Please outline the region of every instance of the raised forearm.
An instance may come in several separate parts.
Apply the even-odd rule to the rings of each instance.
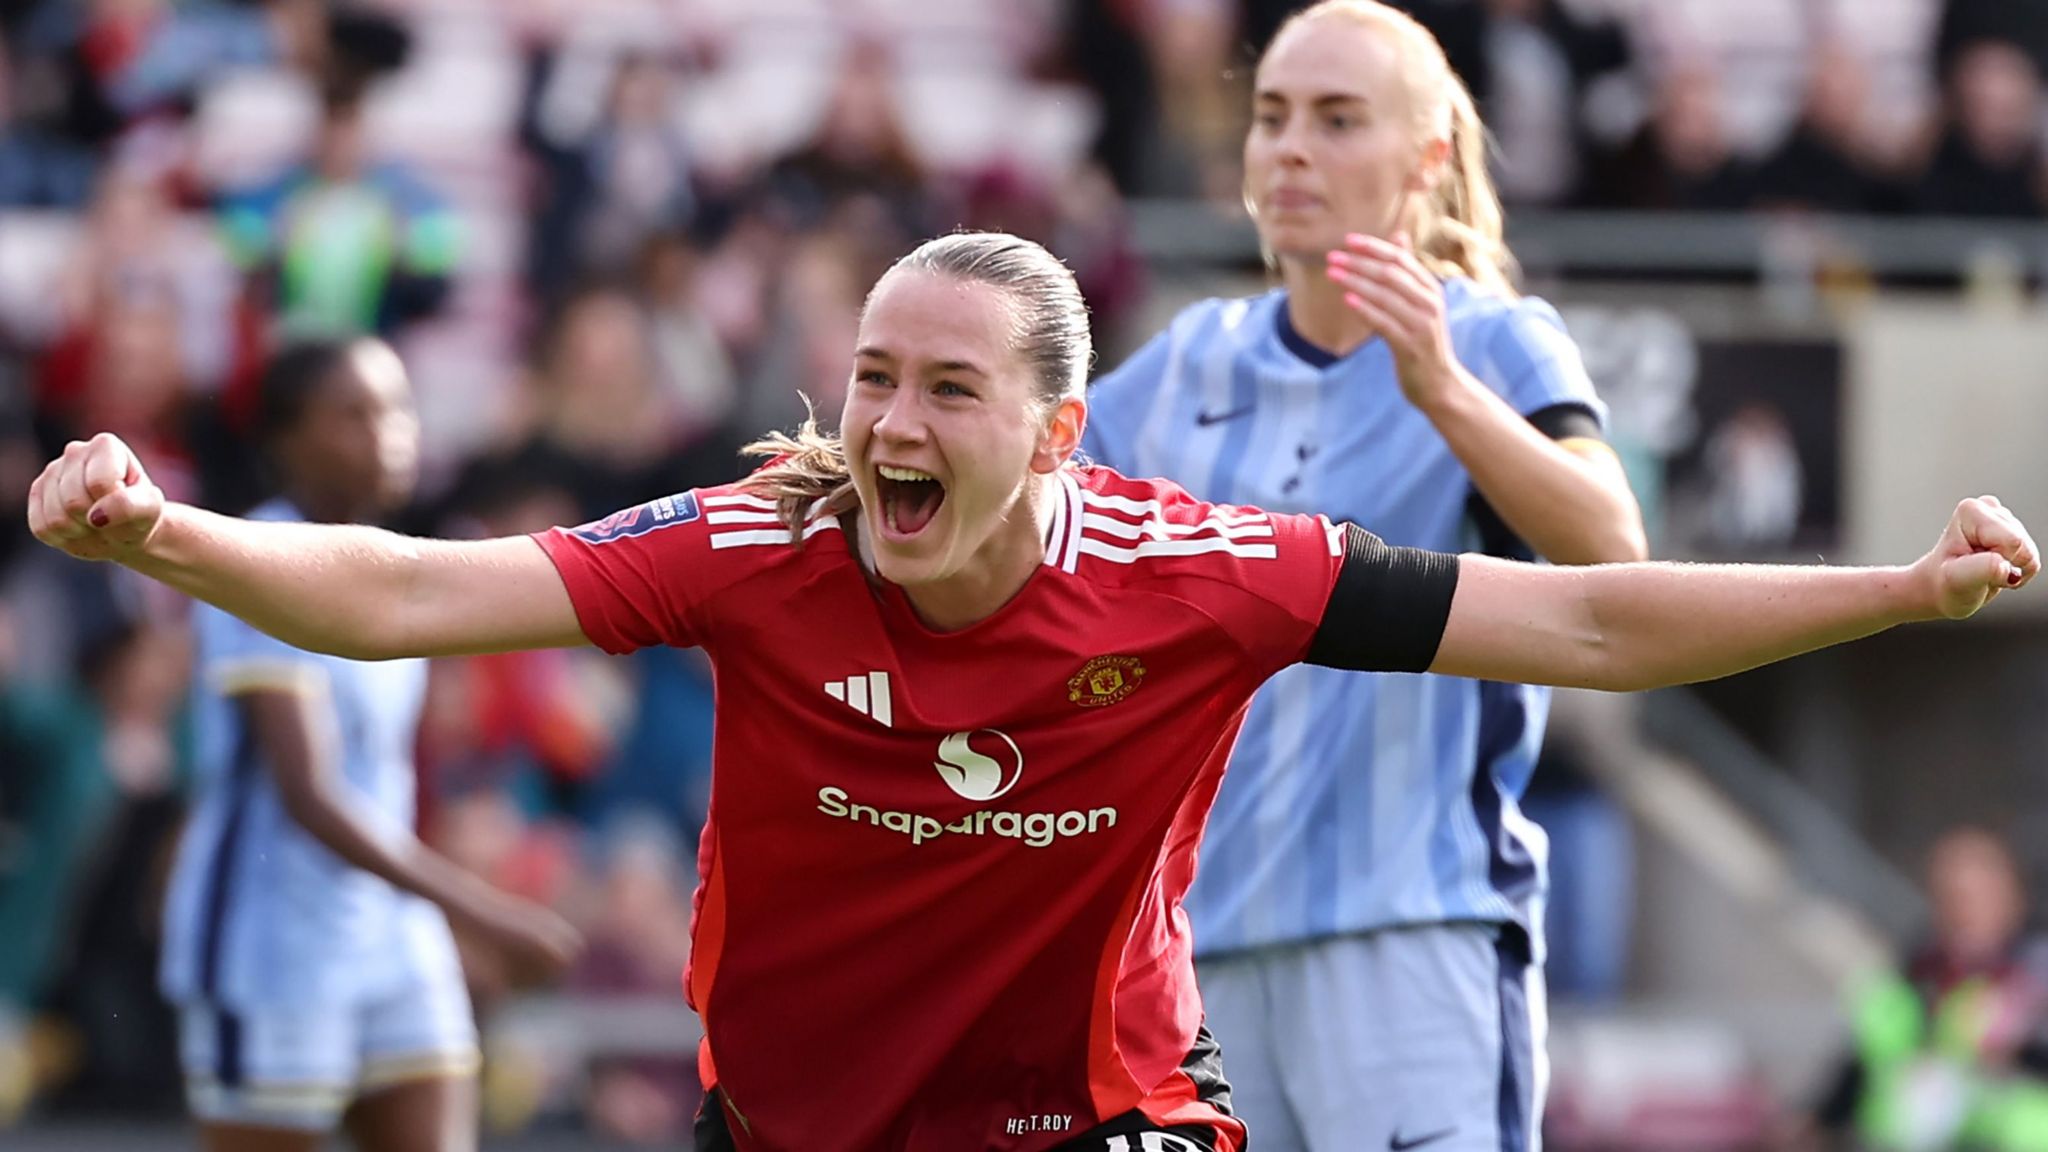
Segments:
[[[1435,671],[1486,679],[1626,691],[1714,679],[1937,614],[1931,590],[1921,586],[1912,569],[1691,565],[1643,563],[1572,568],[1544,568],[1466,555]]]
[[[1640,511],[1617,460],[1592,460],[1575,453],[1543,433],[1489,389],[1461,370],[1454,384],[1440,391],[1425,411],[1472,478],[1476,488],[1512,530],[1544,558],[1559,564],[1613,563],[1645,558],[1647,547]]]
[[[296,647],[357,659],[380,659],[402,654],[404,608],[418,575],[421,549],[436,545],[367,526],[249,521],[222,516],[185,505],[170,504],[143,549],[120,557],[127,566],[243,619]]]
[[[1832,645],[1858,639],[1904,623],[1934,618],[1931,595],[1908,568],[1847,568],[1647,564],[1604,566],[1581,570],[1592,631],[1606,651],[1602,688],[1631,691],[1715,679]]]

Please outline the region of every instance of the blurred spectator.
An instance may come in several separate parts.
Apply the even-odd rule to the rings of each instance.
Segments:
[[[734,364],[701,304],[700,253],[687,233],[679,231],[662,231],[648,237],[639,254],[636,289],[649,326],[653,352],[663,377],[677,398],[682,439],[694,442],[712,436],[731,421],[739,402]]]
[[[1937,76],[1945,85],[1972,46],[1987,41],[2009,44],[2021,50],[2032,61],[2037,72],[2048,72],[2048,0],[1946,0],[1936,32],[1934,51]]]
[[[428,722],[423,724],[420,760],[434,791],[458,794],[489,787],[519,797],[521,809],[532,818],[580,818],[586,815],[585,791],[609,755],[626,706],[624,676],[613,663],[563,648],[444,659],[434,664]],[[516,536],[583,520],[569,491],[545,470],[494,468],[475,471],[457,497],[463,513],[473,521],[467,534],[485,537]]]
[[[482,786],[437,797],[435,816],[423,839],[429,846],[463,869],[481,876],[501,890],[551,908],[563,907],[576,884],[574,830],[563,821],[530,819],[515,796],[502,788]],[[504,952],[462,924],[451,924],[476,1016],[482,1022],[508,996],[522,989],[518,976]]]
[[[1689,98],[1712,100],[1716,132],[1734,154],[1754,161],[1783,137],[1796,118],[1811,49],[1823,30],[1821,0],[1624,0],[1640,51],[1651,70],[1657,89],[1667,89],[1680,72],[1705,73],[1715,83],[1688,93]],[[1863,10],[1884,0],[1861,0]]]
[[[837,203],[856,195],[872,195],[896,214],[906,232],[921,236],[932,229],[931,208],[927,198],[926,171],[908,136],[898,106],[889,54],[878,44],[860,40],[848,50],[821,123],[806,144],[775,163],[767,176],[770,189],[793,208],[799,221],[808,224],[821,220]]]
[[[140,165],[114,161],[106,166],[76,251],[53,290],[61,327],[42,360],[37,398],[43,415],[67,436],[118,425],[136,432],[179,472],[189,472],[182,421],[189,415],[190,401],[217,392],[254,350],[237,327],[235,271],[211,237],[193,230],[175,212],[161,177]]]
[[[1128,6],[1137,11],[1147,56],[1163,115],[1160,122],[1194,166],[1191,192],[1224,203],[1236,203],[1242,192],[1241,148],[1244,93],[1228,80],[1236,14],[1229,0],[1140,0]]]
[[[670,384],[657,357],[647,315],[626,289],[604,284],[571,295],[549,325],[523,396],[526,413],[514,455],[559,470],[576,501],[579,520],[589,520],[671,490],[665,479],[683,465],[677,458],[690,430],[688,397]]]
[[[587,927],[588,949],[567,980],[571,995],[594,1000],[671,996],[690,954],[689,872],[682,844],[672,828],[653,818],[621,818],[608,829],[593,920]],[[593,1063],[587,1108],[594,1128],[605,1136],[640,1144],[672,1143],[684,1134],[701,1095],[694,1056],[687,1054],[598,1060]]]
[[[1098,0],[1067,0],[1057,56],[1045,66],[1053,72],[1069,70],[1098,96],[1102,114],[1092,150],[1093,158],[1105,168],[1118,189],[1127,194],[1157,194],[1192,186],[1193,180],[1177,180],[1172,172],[1178,158],[1161,155],[1171,150],[1172,142],[1162,127],[1162,101],[1138,20],[1143,5],[1131,3],[1105,3]]]
[[[1748,204],[1753,188],[1753,169],[1737,155],[1725,123],[1719,94],[1721,79],[1703,60],[1674,65],[1663,77],[1653,117],[1621,152],[1603,158],[1588,190],[1588,201],[1599,207],[1723,211],[1739,210]]]
[[[61,55],[68,93],[65,120],[69,135],[83,143],[103,146],[152,116],[182,115],[197,85],[212,75],[232,67],[312,63],[323,51],[325,7],[319,0],[273,0],[261,5],[214,3],[173,4],[170,0],[45,0],[23,36],[32,49]]]
[[[18,362],[0,352],[0,501],[25,506],[28,489],[45,462],[44,452],[35,435],[35,411],[27,379]],[[0,525],[0,590],[4,590],[12,562],[31,545],[32,539],[22,519]]]
[[[345,77],[329,80],[323,95],[323,111],[310,158],[266,185],[230,198],[223,210],[223,225],[238,261],[258,279],[260,291],[286,330],[298,334],[386,332],[438,311],[446,301],[457,257],[459,222],[443,198],[403,162],[372,160],[365,137],[362,83]]]
[[[0,936],[11,944],[0,952],[0,1003],[26,1009],[41,993],[61,919],[72,892],[72,878],[88,844],[87,829],[100,814],[97,805],[103,786],[89,737],[90,705],[65,682],[41,683],[23,679],[15,669],[12,617],[8,604],[0,600]]]
[[[1587,16],[1561,0],[1485,0],[1484,66],[1486,77],[1482,114],[1496,141],[1496,177],[1502,197],[1510,202],[1557,204],[1574,195],[1581,175],[1579,157],[1587,145],[1581,107],[1587,87],[1598,78],[1624,68],[1630,62],[1630,47],[1622,26],[1611,18]]]
[[[544,81],[534,114],[532,139],[548,177],[534,217],[530,265],[536,294],[551,303],[579,276],[623,274],[651,236],[687,227],[695,210],[688,143],[677,97],[675,64],[650,49],[627,48],[605,61],[608,95],[602,104],[586,112],[581,104],[561,90],[595,81],[582,73],[598,69],[596,62],[561,61]]]
[[[90,150],[19,118],[14,91],[15,81],[10,62],[9,45],[4,35],[0,35],[0,208],[52,208],[75,209],[83,206],[90,196],[96,161]]]
[[[1856,1045],[1815,1113],[1816,1130],[1839,1137],[1853,1130],[1863,1147],[1886,1151],[1964,1147],[2010,1152],[2041,1148],[2048,1132],[2048,988],[2048,939],[2025,930],[2026,898],[2014,860],[2002,840],[1982,829],[1963,827],[1943,835],[1929,855],[1926,882],[1932,915],[1932,937],[1909,954],[1900,972],[1866,984],[1851,1002],[1851,1027]]]
[[[1013,232],[1044,244],[1071,267],[1089,304],[1092,333],[1099,357],[1109,360],[1136,309],[1143,303],[1146,281],[1144,262],[1133,244],[1123,204],[1105,168],[1091,162],[1063,178],[1048,180],[1007,165],[981,173],[967,188],[960,215],[960,227]]]
[[[890,203],[877,195],[857,194],[818,206],[826,214],[815,226],[799,230],[780,201],[748,207],[704,258],[698,276],[697,300],[733,355],[740,382],[732,426],[752,434],[765,427],[791,427],[804,416],[804,396],[825,413],[837,412],[851,368],[846,358],[870,273],[910,248],[910,234]],[[738,460],[713,450],[698,463],[727,480],[737,474]]]
[[[172,499],[197,500],[201,492],[198,470],[190,439],[196,408],[180,352],[178,300],[161,286],[141,283],[97,302],[92,321],[53,347],[44,360],[38,398],[50,441],[57,442],[112,430],[133,445],[154,480]]]
[[[1896,208],[1901,193],[1887,165],[1894,159],[1885,155],[1872,130],[1869,114],[1870,85],[1861,60],[1834,47],[1822,47],[1815,53],[1801,117],[1780,147],[1761,165],[1757,178],[1757,200],[1760,207],[1802,209],[1832,212],[1873,212]]]
[[[1916,202],[1922,212],[1942,215],[2037,217],[2046,205],[2041,137],[2042,77],[2032,55],[2011,42],[1985,39],[1958,49],[1946,83],[1946,125],[1918,187]]]
[[[92,701],[66,738],[76,745],[54,762],[80,775],[44,783],[73,797],[59,811],[69,810],[71,822],[52,831],[51,849],[70,856],[68,882],[62,870],[44,877],[63,885],[57,908],[63,935],[42,1002],[75,1038],[76,1060],[52,1105],[98,1116],[174,1107],[180,1095],[177,1067],[165,1054],[176,1050],[170,1011],[154,992],[163,881],[183,807],[179,787],[189,763],[181,712],[190,661],[190,642],[182,627],[128,623],[108,631],[86,649],[81,678]]]

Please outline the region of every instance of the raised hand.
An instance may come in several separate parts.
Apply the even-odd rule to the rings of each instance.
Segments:
[[[1929,589],[1937,614],[1952,620],[1971,616],[2001,590],[2025,586],[2040,570],[2040,553],[2021,521],[1995,497],[1988,495],[1960,502],[1935,546],[1913,568]]]
[[[1326,274],[1345,290],[1345,301],[1390,347],[1402,390],[1411,402],[1425,408],[1447,385],[1458,364],[1449,334],[1441,282],[1416,258],[1404,233],[1390,240],[1353,233],[1344,246],[1328,253]]]
[[[27,502],[28,526],[38,540],[77,558],[88,560],[117,560],[142,550],[160,521],[164,506],[163,493],[148,477],[137,456],[119,437],[103,432],[88,441],[72,441],[31,485]]]

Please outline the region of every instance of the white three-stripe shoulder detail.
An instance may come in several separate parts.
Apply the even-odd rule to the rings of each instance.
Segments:
[[[1136,545],[1120,547],[1100,539],[1083,536],[1079,548],[1080,553],[1127,565],[1145,557],[1170,556],[1184,556],[1219,553],[1250,559],[1275,559],[1278,554],[1276,545],[1269,543],[1245,543],[1221,537],[1145,541]]]
[[[1252,559],[1277,558],[1274,526],[1266,514],[1235,508],[1211,507],[1198,522],[1176,522],[1166,519],[1163,503],[1084,491],[1082,497],[1086,510],[1080,518],[1082,532],[1077,552],[1125,565],[1146,557],[1183,556],[1217,553]]]
[[[789,528],[779,525],[771,528],[744,530],[731,530],[711,533],[709,539],[714,550],[744,546],[767,545],[790,545],[791,535]],[[840,526],[837,518],[827,517],[812,521],[803,529],[802,538],[807,539],[821,531],[839,530]]]
[[[775,500],[753,494],[737,492],[705,495],[701,502],[707,508],[739,507],[773,511],[779,506]]]

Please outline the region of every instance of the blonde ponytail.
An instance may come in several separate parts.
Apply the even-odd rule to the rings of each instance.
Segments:
[[[1462,275],[1489,289],[1511,297],[1517,295],[1514,282],[1519,270],[1504,240],[1504,213],[1489,170],[1487,134],[1466,84],[1446,67],[1443,78],[1449,106],[1449,153],[1444,170],[1425,203],[1414,239],[1417,251],[1426,266],[1439,275]]]

